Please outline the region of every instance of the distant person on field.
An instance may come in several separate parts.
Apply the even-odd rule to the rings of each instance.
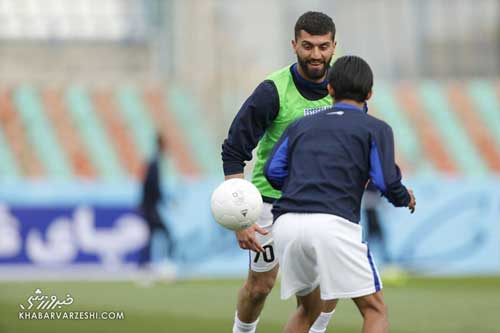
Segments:
[[[162,232],[167,241],[167,256],[169,259],[173,258],[174,246],[174,242],[171,234],[167,226],[164,222],[161,215],[158,210],[158,205],[165,202],[165,197],[162,192],[161,187],[161,160],[164,152],[166,152],[166,142],[162,135],[158,134],[156,138],[156,150],[153,158],[149,161],[143,181],[142,196],[140,207],[141,214],[147,223],[149,230],[149,234],[147,244],[140,253],[139,264],[143,266],[151,262],[151,246],[153,234],[157,231]]]
[[[386,238],[380,217],[379,209],[381,202],[380,192],[374,184],[370,181],[364,192],[363,199],[363,209],[366,220],[365,229],[366,227],[366,240],[372,249],[372,244],[378,246],[383,260],[386,263],[390,263],[390,257],[388,253],[386,242]]]

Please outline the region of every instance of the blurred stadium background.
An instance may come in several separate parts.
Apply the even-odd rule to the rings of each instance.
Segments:
[[[107,332],[111,331],[230,332],[237,290],[247,270],[247,253],[238,249],[232,233],[217,226],[211,219],[208,199],[213,188],[223,179],[219,149],[232,119],[242,102],[268,73],[295,61],[290,45],[296,18],[306,10],[320,10],[332,16],[337,26],[337,55],[354,54],[364,57],[373,67],[376,82],[370,112],[393,125],[399,162],[407,185],[415,190],[419,208],[414,216],[384,204],[379,207],[391,262],[385,262],[375,247],[375,256],[385,273],[387,296],[395,332],[500,332],[496,315],[500,310],[500,45],[500,0],[304,0],[0,0],[0,332]],[[159,282],[144,289],[152,274],[137,270],[137,255],[145,243],[145,225],[137,213],[144,164],[153,153],[155,129],[163,131],[169,143],[163,188],[172,199],[161,210],[175,238],[175,257],[166,263],[162,258],[164,239],[155,236],[153,252]],[[125,321],[19,321],[19,307],[37,289],[60,296],[71,293],[75,299],[72,309],[93,311],[114,309],[125,311]],[[294,302],[280,302],[275,290],[261,320],[261,332],[280,330]],[[333,332],[354,332],[360,330],[360,319],[351,305],[344,301],[333,322]]]

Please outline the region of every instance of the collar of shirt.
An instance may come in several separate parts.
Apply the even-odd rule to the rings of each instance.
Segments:
[[[367,103],[365,101],[363,109],[356,106],[350,104],[344,103],[336,103],[333,105],[334,109],[354,110],[361,111],[359,112],[367,113],[368,111]]]
[[[298,71],[298,65],[299,64],[295,63],[292,66],[292,73],[294,76],[298,84],[299,84],[310,89],[326,89],[328,83],[328,79],[326,76],[323,81],[318,83],[307,80],[300,75]]]

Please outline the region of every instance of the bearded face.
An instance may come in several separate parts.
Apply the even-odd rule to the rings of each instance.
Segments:
[[[299,73],[304,76],[304,78],[311,81],[320,82],[325,78],[333,56],[335,48],[335,44],[330,33],[323,35],[311,35],[305,31],[303,29],[299,36],[292,43],[297,56],[297,61],[299,65]]]
[[[314,81],[322,81],[326,75],[327,71],[330,66],[330,64],[332,57],[325,59],[311,59],[306,57],[302,58],[297,54],[297,59],[298,63],[302,70],[305,75],[305,78]]]

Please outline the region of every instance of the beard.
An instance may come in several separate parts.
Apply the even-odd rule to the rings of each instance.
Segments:
[[[301,58],[297,55],[297,61],[302,70],[305,74],[307,77],[307,79],[314,80],[318,80],[323,78],[328,70],[330,66],[330,64],[332,57],[329,58],[326,62],[322,62],[323,67],[315,68],[314,68],[309,65],[313,62],[312,61]]]

